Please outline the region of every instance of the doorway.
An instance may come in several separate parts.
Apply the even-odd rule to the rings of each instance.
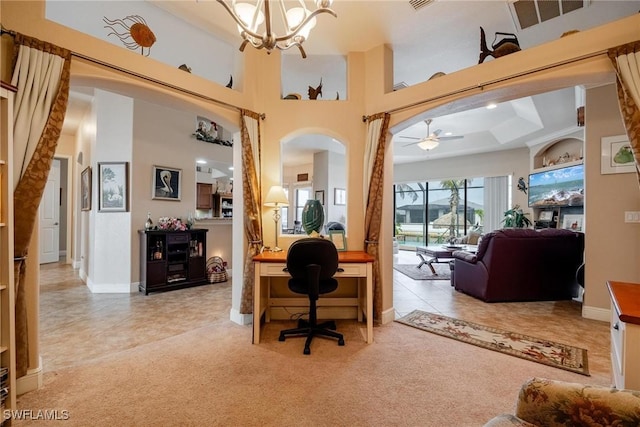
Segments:
[[[39,244],[40,264],[44,264],[56,262],[66,259],[68,243],[68,234],[69,194],[68,159],[63,157],[55,157],[51,169],[43,194],[39,210]]]

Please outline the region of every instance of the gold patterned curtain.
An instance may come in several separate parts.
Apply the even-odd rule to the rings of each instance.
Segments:
[[[17,88],[14,104],[14,224],[15,282],[16,350],[16,376],[20,377],[26,374],[28,366],[28,335],[27,312],[25,294],[25,275],[28,250],[38,212],[39,206],[62,128],[68,102],[71,52],[67,50],[33,38],[17,34],[14,41],[13,73],[11,84]]]
[[[368,195],[365,208],[365,251],[374,257],[373,270],[373,288],[374,294],[373,298],[374,320],[376,324],[381,323],[382,309],[382,288],[379,257],[379,241],[383,202],[383,183],[384,161],[386,146],[386,140],[390,117],[389,113],[380,113],[367,118],[367,137],[365,149],[364,180],[364,194]]]
[[[261,192],[260,177],[261,169],[260,116],[256,113],[246,110],[241,110],[242,167],[243,181],[244,215],[244,224],[245,234],[249,244],[245,258],[243,283],[240,307],[240,314],[250,314],[253,310],[254,268],[253,257],[258,254],[263,245],[262,236],[261,211]],[[254,322],[260,320],[254,318]]]
[[[609,49],[608,55],[616,70],[617,76],[617,88],[620,110],[622,115],[626,130],[633,152],[638,180],[640,184],[640,41],[637,41]]]

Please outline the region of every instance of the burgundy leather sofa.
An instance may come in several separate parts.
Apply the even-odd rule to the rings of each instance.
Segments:
[[[487,233],[483,236],[476,254],[462,251],[455,251],[452,278],[455,289],[487,302],[530,301],[561,300],[570,299],[578,295],[579,285],[576,280],[576,271],[583,262],[584,248],[584,233],[560,229],[503,229]]]

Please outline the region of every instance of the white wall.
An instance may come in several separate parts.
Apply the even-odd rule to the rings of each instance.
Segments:
[[[133,125],[133,99],[101,90],[95,90],[96,126],[96,138],[92,159],[94,188],[95,192],[93,211],[93,221],[90,231],[91,239],[89,245],[91,254],[87,284],[93,292],[129,292],[132,248],[130,244],[131,226],[131,212],[98,212],[98,199],[99,169],[98,162],[128,162],[131,170],[132,166]]]

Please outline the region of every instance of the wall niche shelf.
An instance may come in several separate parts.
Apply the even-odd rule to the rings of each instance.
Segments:
[[[584,164],[583,154],[584,144],[582,140],[574,137],[562,139],[552,144],[537,152],[532,158],[532,174],[555,170]],[[568,229],[574,226],[577,231],[585,232],[583,220],[584,210],[583,205],[569,205],[547,204],[546,205],[530,206],[533,212],[534,227],[537,229],[544,228],[563,228],[565,225],[565,218],[571,219]]]

